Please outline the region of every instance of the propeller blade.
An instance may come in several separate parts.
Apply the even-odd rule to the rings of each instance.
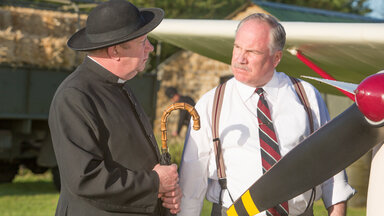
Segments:
[[[314,80],[330,85],[348,92],[355,95],[355,90],[358,86],[358,84],[354,84],[345,82],[331,80],[314,77],[306,76],[301,76],[301,77]]]
[[[275,206],[296,196],[320,184],[344,169],[366,153],[377,144],[383,143],[384,139],[384,127],[376,127],[369,124],[364,117],[355,104],[354,104],[341,114],[326,124],[302,142],[287,154],[277,163],[251,186],[227,211],[228,216],[247,215],[253,215]]]

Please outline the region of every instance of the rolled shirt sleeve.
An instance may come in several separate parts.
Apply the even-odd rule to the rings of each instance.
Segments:
[[[327,209],[333,205],[342,202],[349,200],[356,192],[348,183],[345,169],[337,174],[333,177],[324,182],[321,186],[322,192],[322,197],[324,204]]]

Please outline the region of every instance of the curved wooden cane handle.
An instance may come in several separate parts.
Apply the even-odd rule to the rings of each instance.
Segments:
[[[186,110],[189,112],[192,117],[193,121],[193,129],[195,130],[199,130],[200,128],[200,119],[199,115],[195,109],[194,107],[187,103],[174,103],[169,106],[163,113],[161,120],[161,132],[162,138],[161,136],[162,144],[162,153],[168,152],[167,139],[167,132],[166,125],[167,119],[170,114],[173,110],[181,109]]]

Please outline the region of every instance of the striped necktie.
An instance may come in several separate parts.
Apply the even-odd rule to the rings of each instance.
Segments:
[[[264,90],[261,88],[256,88],[255,92],[259,95],[259,99],[258,103],[257,112],[259,127],[259,134],[261,153],[262,165],[263,173],[270,169],[281,157],[278,144],[271,117],[269,108],[267,102],[264,97]],[[287,216],[289,211],[288,210],[288,204],[289,203],[285,202],[273,208],[271,208],[266,211],[268,216]]]

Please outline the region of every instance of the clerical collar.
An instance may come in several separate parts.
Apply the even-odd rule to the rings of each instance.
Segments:
[[[124,83],[128,80],[126,80],[119,78],[117,82],[118,83]]]
[[[87,57],[102,67],[104,68],[106,68],[90,56],[88,55]],[[121,84],[126,82],[128,80],[126,80],[119,78],[118,77],[117,83]]]

